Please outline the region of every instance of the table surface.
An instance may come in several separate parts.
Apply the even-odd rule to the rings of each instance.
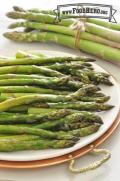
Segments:
[[[66,181],[80,181],[78,180],[87,181],[113,181],[113,177],[115,181],[119,181],[120,179],[119,159],[120,155],[120,126],[119,126],[113,135],[100,146],[100,148],[105,148],[110,150],[112,155],[111,159],[105,164],[100,168],[94,171],[89,172],[85,174],[79,174],[75,175],[70,173],[68,170],[68,163],[66,163],[58,165],[45,168],[37,169],[18,170],[6,169],[0,169],[0,181],[8,180],[17,181],[26,181],[27,179],[30,181],[40,181],[38,180],[46,181],[53,180],[61,181],[61,180]],[[34,43],[30,44],[24,43],[16,43],[5,39],[2,35],[2,33],[6,31],[8,24],[12,21],[5,17],[5,12],[10,11],[13,5],[18,5],[27,8],[36,7],[40,7],[44,9],[47,8],[55,9],[57,4],[71,3],[75,3],[75,1],[73,0],[66,0],[64,3],[64,0],[41,0],[41,2],[36,0],[32,1],[16,0],[4,0],[1,5],[0,8],[0,55],[14,55],[14,54],[18,49],[21,50],[34,50],[38,49],[43,50],[50,50],[61,51],[69,53],[72,53],[76,55],[80,55],[79,51],[55,45],[55,44],[50,45],[52,44],[38,43]],[[110,63],[108,63],[102,60],[98,60],[97,63],[98,64],[102,66],[112,74],[113,74],[120,84],[120,67],[114,65]],[[84,166],[89,163],[93,161],[94,157],[88,154],[78,159],[77,160],[76,167],[79,167]],[[104,1],[96,0],[93,2],[96,3],[103,3],[104,5]],[[106,4],[112,4],[112,0],[106,0]],[[114,0],[114,5],[117,6],[117,2],[119,5],[119,0]],[[89,0],[85,0],[80,2],[85,2],[87,3],[91,1]]]

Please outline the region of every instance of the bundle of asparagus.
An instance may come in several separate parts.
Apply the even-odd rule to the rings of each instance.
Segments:
[[[26,20],[22,22],[18,22],[10,24],[8,28],[12,29],[14,28],[21,27],[25,28],[23,32],[19,31],[16,31],[4,33],[5,37],[15,41],[22,41],[31,42],[35,41],[46,42],[53,42],[73,48],[76,48],[93,55],[114,63],[120,64],[120,25],[106,22],[95,19],[88,18],[85,23],[84,32],[80,32],[80,29],[76,29],[76,25],[79,21],[76,19],[63,19],[59,22],[55,21],[56,17],[53,11],[48,10],[48,11],[36,9],[24,10],[23,8],[14,6],[16,7],[13,7],[14,11],[6,13],[9,18],[18,19],[22,19]],[[80,37],[77,41],[77,46],[76,43],[76,38],[78,33],[80,33]]]
[[[49,58],[39,53],[30,53],[22,51],[18,51],[15,57],[1,57],[0,60],[0,151],[6,152],[24,150],[32,150],[52,148],[64,148],[73,146],[80,138],[94,133],[98,131],[103,122],[100,116],[92,112],[95,111],[105,111],[109,110],[114,106],[105,103],[111,98],[100,91],[100,88],[95,84],[104,84],[108,86],[112,86],[108,73],[98,72],[95,71],[92,63],[94,60],[87,57],[53,57]]]

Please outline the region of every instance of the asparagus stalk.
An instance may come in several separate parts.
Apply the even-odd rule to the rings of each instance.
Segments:
[[[67,77],[58,78],[54,78],[50,80],[49,78],[49,80],[45,79],[4,79],[0,80],[0,86],[12,86],[10,85],[16,86],[20,86],[31,85],[42,86],[48,88],[55,88],[57,86],[61,86],[66,84],[64,83],[68,83],[67,82],[69,78],[70,77],[65,76]]]
[[[4,74],[0,75],[0,80],[5,79],[31,79],[31,84],[33,80],[33,83],[35,79],[40,79],[40,80],[37,80],[37,82],[40,82],[41,80],[41,79],[45,79],[44,83],[44,85],[46,81],[51,82],[55,80],[58,80],[56,77],[48,77],[37,75],[33,75],[17,74]],[[63,77],[59,79],[59,80],[64,81],[66,79],[66,85],[67,86],[55,87],[54,85],[54,88],[62,90],[62,89],[66,90],[69,90],[69,91],[66,91],[69,93],[70,90],[70,89],[73,90],[75,90],[80,88],[85,85],[82,82],[70,80],[68,79],[70,78],[66,76],[66,77],[67,78]],[[33,86],[33,91],[35,90],[36,93],[38,90],[38,94],[40,90],[41,93],[41,90],[43,94],[44,93],[44,91],[43,91],[42,90],[42,88],[34,87]],[[27,89],[29,93],[31,90],[32,92],[32,88],[31,86],[27,87],[29,86],[24,87],[26,86],[20,86],[23,87],[23,91],[25,87],[25,92]],[[46,94],[48,91],[48,94],[50,89],[47,91],[48,90],[43,89],[44,90],[45,90],[45,92]],[[16,86],[15,86],[13,87],[14,91],[16,89]],[[3,91],[3,88],[1,89],[1,85],[0,88],[1,91],[2,89]],[[67,79],[70,81],[67,82]],[[30,87],[30,91],[29,90],[28,88]],[[56,94],[59,94],[59,90],[58,93]],[[27,81],[30,82],[30,80]],[[10,87],[11,89],[10,85],[8,88]],[[53,93],[53,90],[52,91]],[[15,87],[15,89],[14,88]]]
[[[88,85],[80,89],[74,93],[72,93],[68,95],[58,95],[40,94],[39,96],[39,94],[24,96],[19,97],[15,98],[11,98],[0,103],[0,112],[6,111],[11,108],[21,105],[28,104],[36,102],[58,102],[73,101],[77,99],[79,99],[79,97],[84,95],[88,92],[94,90],[96,90],[96,87],[92,85]]]
[[[53,89],[39,88],[41,87],[30,86],[24,85],[26,86],[0,86],[0,93],[31,93],[46,94],[52,94],[61,95],[65,95],[71,93],[68,91],[62,91],[61,89],[61,91]]]
[[[55,149],[64,148],[72,147],[76,142],[72,140],[44,140],[40,139],[36,140],[30,140],[29,138],[29,141],[16,141],[16,143],[13,139],[13,141],[9,138],[7,139],[5,140],[7,141],[2,141],[1,139],[0,144],[0,151],[3,152],[22,151],[20,150],[36,150],[47,149],[51,148]]]
[[[14,58],[2,59],[1,57],[0,62],[0,67],[4,66],[19,65],[27,65],[25,66],[30,65],[44,65],[48,64],[47,65],[51,63],[57,63],[55,62],[59,63],[57,62],[61,63],[74,61],[76,62],[80,62],[82,61],[83,63],[87,62],[91,62],[96,60],[82,56],[80,57],[55,57],[47,58],[43,57],[33,58],[34,57],[30,58],[20,58],[18,59]],[[31,68],[31,67],[32,66],[28,67]]]
[[[41,130],[41,128],[46,130],[55,131],[61,131],[59,130],[64,131],[69,131],[73,130],[87,127],[94,124],[95,123],[86,122],[88,121],[84,122],[86,121],[80,121],[82,122],[78,122],[74,124],[75,123],[71,123],[60,125],[60,127],[56,125],[54,126],[48,126],[47,124],[45,125],[46,124],[42,125],[44,124],[40,125],[33,125],[32,127],[36,128],[40,128]]]
[[[120,24],[116,23],[118,24],[115,23],[103,21],[99,19],[89,18],[87,18],[86,21],[92,23],[105,27],[110,28],[108,29],[118,30],[119,32],[120,28]],[[18,6],[13,6],[13,8],[15,11],[24,12],[29,11],[30,12],[37,13],[41,13],[46,14],[55,15],[54,11],[52,10],[41,10],[37,8],[33,8],[33,9],[26,10]]]
[[[70,114],[79,113],[80,116],[81,114],[81,120],[90,121],[88,122],[94,123],[103,124],[103,122],[101,118],[101,117],[94,113],[86,111],[80,111],[72,109],[66,109],[68,112],[68,110],[72,113]],[[44,113],[48,112],[48,113],[54,110],[55,111],[58,109],[54,109],[48,108],[50,109],[46,108],[37,108],[39,109],[35,108],[29,108],[28,110],[28,114],[40,114],[42,111],[43,113],[46,112]]]
[[[77,99],[84,102],[95,102],[102,103],[107,102],[110,98],[110,96],[95,97],[91,97],[84,95],[86,96],[81,96]],[[23,96],[32,95],[36,95],[33,93],[1,93],[0,100],[1,101],[7,100],[7,99],[19,97]],[[52,98],[52,93],[51,96]]]
[[[10,33],[5,33],[4,36],[15,41],[25,41],[29,42],[38,41],[43,42],[41,41],[48,42],[54,42],[63,45],[73,48],[75,48],[75,40],[73,37],[61,34],[49,32],[35,32],[29,33],[11,32],[12,33],[8,32]],[[79,49],[87,53],[89,53],[96,56],[111,62],[119,64],[120,62],[120,51],[117,49],[93,42],[86,40],[81,39],[78,44],[78,49]]]
[[[103,111],[112,109],[114,106],[107,104],[103,104],[92,102],[81,102],[77,101],[79,102],[70,102],[60,103],[62,102],[56,103],[47,103],[35,105],[35,109],[34,107],[29,108],[31,107],[27,107],[27,110],[28,108],[30,112],[32,111],[36,112],[34,111],[39,111],[39,108],[46,108],[61,109],[73,109],[81,111]]]
[[[48,122],[50,121],[37,125],[34,126],[34,127],[47,130],[54,130],[52,131],[60,130],[69,131],[71,129],[75,129],[76,127],[78,128],[85,127],[91,124],[92,123],[93,125],[95,120],[88,119],[86,122],[86,119],[85,114],[79,113],[75,113],[70,115],[69,115],[64,118],[57,120],[53,122]]]
[[[77,134],[72,135],[72,132],[68,133],[70,132],[65,132],[61,131],[57,132],[53,132],[41,129],[35,128],[26,127],[11,125],[0,125],[0,134],[10,134],[14,135],[15,133],[15,135],[24,134],[37,135],[41,137],[41,138],[52,139],[56,139],[60,140],[58,139],[75,140],[73,141],[78,140],[77,136],[76,138]]]
[[[95,83],[96,84],[97,84],[101,83],[106,84],[110,86],[114,85],[113,84],[109,79],[109,75],[102,72],[96,72],[88,69],[86,70],[79,70],[71,69],[70,72],[71,74],[78,77],[78,79],[85,83],[91,83],[91,81]]]
[[[15,19],[25,19],[30,21],[34,21],[44,23],[54,24],[55,22],[55,17],[56,16],[47,14],[39,13],[25,12],[21,12],[15,11],[17,12],[8,12],[6,15],[7,17]],[[59,25],[68,26],[69,26],[75,22],[77,21],[73,19],[65,19],[63,20],[60,22],[59,21]]]
[[[107,28],[120,31],[120,24],[116,23],[108,22],[97,19],[91,18],[87,18],[87,22],[93,23]]]
[[[0,67],[0,74],[7,74],[11,73],[16,74],[14,73],[20,74],[24,73],[29,74],[40,74],[53,77],[59,77],[64,76],[63,74],[57,71],[49,69],[45,67],[33,65],[24,65],[26,66],[22,65],[17,65],[19,66],[15,65],[17,66],[10,66]]]
[[[5,79],[21,79],[19,78],[24,79],[45,79],[52,80],[53,78],[57,78],[55,77],[50,77],[41,75],[29,74],[31,75],[21,74],[1,74],[0,76],[0,80]]]
[[[71,114],[72,112],[72,111],[64,109],[59,110],[44,111],[44,114],[42,109],[42,113],[40,110],[39,113],[40,114],[27,114],[15,113],[17,114],[2,112],[0,115],[0,124],[22,124],[26,123],[24,124],[42,123],[47,121],[51,121],[59,119],[65,117],[67,115]]]
[[[4,142],[9,141],[7,142],[12,141],[12,142],[25,141],[29,141],[32,140],[30,141],[34,140],[38,140],[41,138],[39,136],[35,135],[25,135],[27,134],[19,135],[8,135],[2,134],[4,135],[0,136],[0,142]]]
[[[65,124],[67,128],[67,124],[71,123],[75,123],[81,121],[79,122],[83,121],[96,123],[96,122],[101,124],[103,123],[101,118],[98,116],[92,113],[91,114],[84,111],[85,112],[79,112],[65,109],[55,110],[50,111],[48,108],[48,112],[45,112],[44,114],[40,112],[40,110],[39,109],[39,114],[25,114],[15,113],[17,114],[3,112],[3,113],[0,114],[0,124],[24,124],[43,123],[38,126],[38,127],[42,129],[50,128],[55,127],[59,128],[60,125],[61,127],[64,123]],[[68,115],[70,116],[67,116]],[[44,127],[41,127],[42,126]]]
[[[84,70],[86,68],[92,70],[93,70],[93,68],[91,64],[78,62],[79,63],[70,62],[72,63],[57,63],[47,66],[46,67],[51,69],[59,71],[64,73],[68,73],[69,74],[71,69],[75,69],[76,70],[80,69]]]
[[[17,141],[14,140],[16,140],[15,138],[9,139],[12,137],[6,137],[8,138],[2,140],[2,137],[0,140],[0,151],[7,152],[15,151],[26,150],[33,150],[42,149],[55,148],[53,149],[60,148],[64,148],[73,146],[76,142],[75,140],[64,140],[40,140],[42,139],[35,140],[31,140],[31,136],[32,135],[28,135],[28,139],[26,135],[26,137],[27,141],[24,141],[17,137]],[[95,133],[100,127],[100,125],[92,125],[90,126],[76,130],[69,131],[70,133],[76,135],[77,133],[80,137],[87,136],[87,135]],[[32,130],[30,129],[35,130],[32,128],[25,128],[23,129]],[[48,133],[48,132],[50,133],[52,132],[48,131],[47,131],[43,130]],[[57,132],[60,133],[64,133],[62,132]],[[54,133],[52,133],[52,134],[56,134]],[[66,133],[67,135],[69,134],[67,133]],[[35,139],[37,138],[35,137],[34,137]],[[30,138],[30,141],[27,140],[29,140]],[[21,135],[20,136],[21,138]],[[33,136],[32,137],[33,139]]]
[[[112,36],[114,38],[112,38],[107,35],[108,34],[104,32],[105,30],[102,33],[101,30],[97,29],[101,27],[96,27],[95,25],[89,24],[87,22],[86,31],[88,31],[89,32],[85,32],[81,33],[81,37],[80,38],[103,44],[113,47],[118,48],[120,48],[120,44],[116,42],[117,40],[117,39],[116,35]],[[50,31],[63,34],[69,35],[75,37],[77,32],[78,31],[71,28],[57,25],[45,24],[35,22],[31,22],[27,21],[29,22],[25,21],[27,22],[18,22],[10,24],[8,28],[11,29],[19,27],[34,28],[32,29],[41,30]],[[108,40],[104,39],[107,38]],[[111,33],[110,31],[109,35]],[[97,34],[95,35],[92,34]],[[113,32],[112,33],[113,35]]]
[[[11,12],[8,12],[7,15],[9,18],[18,19],[23,19],[30,20],[43,23],[47,23],[54,24],[55,22],[55,16],[47,14],[38,13],[26,12],[16,12],[18,11],[14,12],[15,11]],[[109,40],[117,42],[120,42],[120,33],[119,31],[111,30],[107,28],[102,27],[98,25],[90,23],[87,22],[85,25],[86,29],[85,30],[90,33],[92,33],[96,35],[100,36]],[[72,25],[75,21],[74,20],[70,22],[67,20],[62,20],[59,24],[65,26],[66,26],[66,23],[68,23],[67,26],[72,22]]]
[[[42,10],[35,8],[31,8],[33,9],[26,10],[18,6],[13,6],[13,8],[15,11],[24,12],[29,11],[30,12],[39,13],[48,14],[55,15],[54,11],[52,10]]]

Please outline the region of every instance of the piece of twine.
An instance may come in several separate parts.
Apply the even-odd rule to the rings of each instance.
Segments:
[[[101,166],[101,165],[107,161],[111,158],[111,154],[109,150],[105,149],[94,149],[90,152],[96,154],[104,154],[105,156],[101,159],[92,163],[87,166],[80,168],[74,168],[75,162],[75,161],[72,156],[72,155],[69,156],[70,158],[69,170],[73,173],[83,173],[96,169]],[[93,145],[92,146],[93,148]]]
[[[79,49],[77,48],[79,48],[79,44],[81,37],[81,35],[84,31],[85,33],[85,26],[86,28],[85,22],[86,24],[86,18],[79,18],[73,25],[72,24],[70,28],[73,30],[75,30],[75,46],[74,44],[75,48]]]

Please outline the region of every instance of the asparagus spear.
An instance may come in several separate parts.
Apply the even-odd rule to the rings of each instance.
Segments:
[[[33,93],[48,94],[52,94],[61,95],[65,95],[71,93],[68,91],[64,91],[60,90],[62,91],[57,90],[43,88],[39,87],[31,86],[24,85],[26,86],[0,86],[0,93]]]
[[[36,41],[45,42],[54,42],[63,45],[73,48],[75,48],[75,41],[73,37],[61,34],[49,32],[34,32],[30,33],[16,32],[7,32],[9,33],[5,33],[4,36],[9,39],[11,39],[15,41],[32,42]],[[81,39],[78,44],[77,47],[79,49],[87,53],[89,53],[96,56],[106,60],[111,61],[118,64],[120,63],[120,51],[117,49],[93,42],[86,40]]]
[[[100,19],[88,18],[87,17],[86,21],[92,23],[105,27],[110,28],[108,29],[118,30],[119,32],[120,28],[120,25],[117,23],[118,24],[110,22],[102,21]],[[18,6],[13,6],[13,8],[15,11],[24,12],[29,11],[27,12],[40,13],[46,14],[55,15],[55,12],[52,10],[42,10],[37,8],[33,8],[28,10],[26,10]]]
[[[17,74],[4,74],[0,75],[0,80],[4,79],[31,79],[31,83],[33,79],[34,82],[35,79],[40,79],[40,80],[37,81],[39,82],[42,78],[43,80],[44,78],[46,82],[46,80],[49,81],[58,80],[57,78],[56,80],[56,77],[49,77],[38,75],[33,75]],[[63,81],[66,79],[66,86],[56,87],[53,88],[56,89],[54,88],[59,89],[61,90],[63,89],[65,90],[69,90],[68,92],[71,90],[69,89],[76,90],[80,88],[84,85],[83,83],[78,81],[70,80],[68,79],[71,77],[64,76],[67,78],[61,77],[63,78],[58,79],[60,80]],[[40,88],[37,87],[33,89],[37,89],[35,91],[39,90],[37,91],[39,91]],[[48,90],[45,90],[45,94],[47,91]],[[32,89],[32,88],[30,85],[29,87]],[[70,81],[67,82],[67,79]],[[20,87],[24,87],[24,88],[26,87],[22,86]],[[28,80],[29,83],[30,80]],[[42,88],[41,89],[42,91]]]
[[[79,100],[85,102],[95,102],[102,103],[107,102],[110,98],[110,96],[96,97],[85,96],[87,95],[83,96],[81,96],[77,98]],[[23,96],[32,95],[36,95],[33,93],[1,93],[0,100],[1,101],[3,101],[10,98],[14,98]],[[50,95],[51,97],[53,96],[51,95]]]
[[[51,79],[16,79],[18,78],[12,79],[4,79],[0,80],[0,86],[11,86],[11,85],[15,86],[19,86],[32,85],[40,86],[48,88],[53,88],[53,89],[57,86],[65,85],[69,79],[69,78],[67,75],[66,77],[58,78],[54,78],[50,80]]]
[[[78,79],[79,79],[85,83],[88,82],[86,83],[90,83],[92,81],[97,84],[101,83],[106,84],[110,86],[114,84],[109,80],[108,76],[109,78],[109,75],[102,72],[96,72],[92,70],[89,70],[89,69],[82,71],[84,70],[79,70],[71,69],[70,71],[72,75],[74,75],[78,77]]]
[[[35,140],[39,140],[40,138],[40,136],[34,135],[25,135],[27,134],[19,135],[8,135],[2,134],[4,135],[0,136],[0,142],[4,142],[9,141],[7,142],[11,141],[9,142],[13,141],[11,142],[25,141],[29,141],[32,140],[30,141]]]
[[[76,135],[77,134],[81,137],[87,136],[96,132],[99,130],[100,126],[101,125],[98,124],[94,125],[90,125],[90,126],[79,129],[74,130],[70,131],[68,131]]]
[[[55,125],[56,126],[48,126],[47,124],[45,125],[46,124],[42,125],[44,124],[40,125],[36,125],[34,126],[35,125],[31,126],[35,128],[40,128],[41,130],[41,128],[46,130],[57,131],[61,131],[59,130],[64,131],[68,131],[82,128],[87,127],[94,124],[94,123],[87,122],[83,121],[79,122],[78,122],[74,124],[75,123],[70,123],[61,125],[60,127]]]
[[[24,134],[37,135],[41,137],[42,140],[42,138],[51,139],[56,139],[60,140],[58,139],[62,140],[60,139],[72,140],[77,141],[78,139],[78,137],[75,137],[79,134],[78,133],[73,135],[71,131],[70,133],[68,132],[59,131],[57,132],[53,132],[41,129],[36,128],[24,127],[20,126],[8,125],[0,125],[0,134],[10,134],[14,135],[15,133],[15,135]]]
[[[103,104],[92,102],[67,102],[63,103],[60,102],[56,103],[50,103],[38,104],[34,105],[36,106],[34,109],[33,105],[30,109],[30,107],[27,107],[28,110],[29,108],[29,112],[31,108],[34,112],[36,111],[39,111],[39,108],[46,108],[61,109],[73,109],[81,111],[103,111],[112,109],[114,106],[107,104]]]
[[[29,66],[25,65],[27,66],[19,65],[20,66],[15,65],[17,66],[10,66],[0,67],[0,74],[4,74],[8,73],[7,74],[11,73],[15,74],[14,73],[22,74],[20,73],[33,74],[41,74],[53,77],[59,77],[63,76],[63,74],[54,70],[49,69],[44,67],[38,66],[40,67],[33,65],[27,65]]]
[[[103,122],[101,118],[101,117],[94,113],[86,111],[80,111],[72,109],[66,109],[64,110],[70,111],[71,114],[78,113],[79,113],[80,116],[81,114],[81,119],[83,117],[85,121],[93,122],[101,124],[103,124]],[[46,112],[44,113],[48,112],[48,113],[52,111],[52,112],[54,111],[52,110],[57,111],[57,109],[39,108],[38,109],[39,112],[37,112],[37,108],[29,108],[28,110],[28,114],[40,114],[42,111],[43,113]]]
[[[34,150],[47,149],[51,148],[55,149],[64,148],[72,147],[76,142],[72,140],[45,140],[40,139],[36,140],[22,141],[15,141],[17,142],[10,140],[9,138],[7,139],[5,140],[7,141],[0,141],[0,151],[3,152],[10,152],[14,151],[27,150]]]
[[[108,29],[118,30],[119,32],[120,28],[120,24],[116,23],[118,24],[110,22],[102,21],[100,19],[88,18],[87,17],[86,21],[92,23],[105,27],[110,28]],[[13,8],[15,11],[26,12],[27,11],[35,13],[41,13],[46,14],[55,15],[55,12],[52,10],[43,10],[36,8],[31,9],[27,10],[26,10],[22,8],[17,6],[13,6]]]
[[[47,14],[39,13],[39,14],[28,12],[21,12],[15,11],[17,12],[8,12],[6,15],[7,17],[15,19],[24,19],[28,20],[33,21],[44,23],[54,24],[55,22],[55,16]],[[60,22],[58,23],[61,25],[65,26],[69,26],[75,22],[77,22],[73,19],[65,19]]]
[[[39,113],[40,114],[27,114],[15,113],[17,114],[2,112],[0,115],[0,124],[18,124],[27,123],[25,124],[42,123],[48,121],[56,120],[64,117],[67,115],[71,114],[72,112],[70,110],[62,109],[60,110],[53,110],[49,111],[48,109],[47,113],[45,110],[44,114],[42,109],[42,113],[40,110]]]
[[[88,18],[87,17],[86,21],[92,23],[105,27],[110,28],[108,29],[118,30],[119,32],[120,28],[120,24],[116,23],[118,24],[110,22],[102,21],[100,19]],[[35,8],[27,10],[24,9],[20,7],[16,6],[15,6],[12,8],[16,11],[25,12],[27,11],[35,13],[41,13],[46,14],[55,15],[54,11],[52,10],[42,10]]]
[[[116,23],[109,22],[103,21],[99,20],[101,19],[87,18],[87,22],[93,23],[107,28],[120,31],[120,24]]]
[[[71,129],[75,129],[76,127],[78,128],[87,126],[91,124],[91,123],[94,124],[95,120],[94,121],[92,115],[91,117],[89,117],[93,119],[87,119],[86,121],[85,112],[84,114],[80,113],[75,113],[73,114],[72,114],[58,120],[51,122],[48,121],[44,123],[34,126],[34,127],[47,130],[54,130],[52,131],[60,130],[69,131]],[[78,123],[80,124],[77,124]]]
[[[91,18],[87,18],[86,21],[92,23],[105,27],[110,28],[108,29],[118,30],[119,32],[120,28],[120,24],[116,23],[118,24],[115,23],[103,21],[99,19]],[[31,9],[27,10],[24,9],[18,6],[13,6],[13,8],[15,11],[24,12],[29,11],[27,12],[40,13],[46,14],[55,15],[55,12],[52,10],[43,10],[36,8]]]
[[[93,66],[92,68],[91,64],[82,62],[78,62],[76,63],[73,62],[69,63],[58,63],[47,66],[45,67],[55,70],[60,71],[64,73],[69,73],[70,71],[70,69],[78,69],[76,70],[80,69],[85,70],[83,69],[87,68],[91,70],[93,70]]]
[[[39,13],[48,14],[55,15],[54,11],[52,10],[42,10],[35,8],[31,8],[33,9],[26,10],[18,6],[13,6],[13,8],[15,11],[24,12],[29,11],[30,12]]]
[[[0,61],[0,66],[4,66],[19,65],[27,65],[25,66],[30,65],[50,65],[48,64],[59,62],[59,63],[70,62],[81,62],[82,64],[82,61],[84,65],[85,64],[87,63],[88,66],[88,63],[86,62],[91,62],[96,60],[82,56],[79,57],[53,57],[49,58],[45,57],[32,58],[34,57],[30,58],[31,57],[27,58],[18,58],[20,59],[12,58],[5,58],[7,59],[1,58]],[[30,69],[33,66],[29,66]],[[41,73],[40,71],[39,73]]]
[[[16,106],[27,104],[33,103],[36,102],[58,102],[73,101],[77,99],[79,99],[79,97],[84,95],[88,92],[94,90],[92,91],[96,90],[96,87],[92,85],[88,85],[80,89],[74,93],[72,93],[68,95],[63,95],[41,94],[40,95],[38,94],[31,95],[18,97],[16,98],[11,98],[0,103],[0,112],[7,111],[7,110]]]
[[[39,111],[39,114],[25,114],[15,113],[17,114],[12,113],[8,113],[4,112],[0,114],[0,124],[24,124],[43,123],[39,125],[36,127],[43,129],[60,129],[58,130],[62,129],[61,126],[64,128],[65,127],[66,129],[69,128],[69,123],[75,123],[83,121],[83,122],[96,123],[102,124],[103,123],[101,118],[97,115],[87,112],[81,112],[64,109],[58,110],[53,110],[50,112],[48,108],[48,112],[45,112],[44,114]]]
[[[50,77],[41,75],[29,74],[31,75],[21,74],[1,74],[0,76],[0,80],[5,79],[21,79],[19,78],[24,79],[45,79],[52,80],[53,78],[57,78],[55,77]]]
[[[45,24],[35,22],[31,22],[27,21],[25,22],[18,22],[10,24],[8,28],[11,29],[19,27],[25,27],[29,29],[33,29],[34,31],[34,29],[41,30],[50,31],[63,34],[68,35],[75,37],[76,35],[76,31],[78,31],[71,28],[57,25]],[[82,33],[80,38],[103,44],[113,47],[118,48],[120,48],[120,47],[119,43],[115,42],[116,40],[115,38],[115,41],[113,37],[113,39],[109,38],[107,38],[111,40],[104,39],[107,37],[105,36],[101,37],[100,38],[99,33],[96,34],[98,35],[94,35],[95,33],[92,29],[92,33],[88,33],[89,31],[91,32],[91,24],[88,24],[87,22],[87,27],[86,31],[88,28],[88,32],[84,32]],[[96,30],[99,32],[102,29],[98,30],[100,29]],[[103,35],[103,31],[101,35],[101,36]],[[96,28],[96,26],[94,25],[95,27],[92,28]],[[93,33],[92,35],[93,31],[94,33],[94,34]]]
[[[34,21],[43,23],[47,23],[54,24],[55,22],[55,16],[51,15],[44,14],[40,13],[24,12],[16,12],[12,11],[14,12],[8,12],[7,15],[9,18],[18,19],[25,19]],[[100,36],[109,40],[117,42],[120,42],[120,33],[119,31],[111,30],[110,29],[101,27],[101,26],[86,22],[85,27],[86,25],[86,29],[85,30],[90,33],[92,33],[96,35]],[[65,26],[66,26],[66,22],[68,27],[68,24],[71,25],[70,23],[72,22],[72,25],[75,21],[74,20],[70,22],[67,21],[69,20],[62,20],[59,24]]]
[[[75,100],[80,98],[78,97],[85,95],[87,92],[97,90],[99,89],[96,86],[92,85],[88,85],[86,86],[85,86],[74,93],[72,93],[68,95],[55,95],[49,94],[51,95],[47,94],[38,94],[25,96],[14,98],[9,99],[0,103],[0,112],[6,111],[11,108],[14,107],[21,105],[28,104],[35,102],[59,102],[70,101]]]
[[[13,137],[13,139],[6,138],[6,141],[3,137],[3,141],[1,138],[0,141],[0,151],[6,152],[24,150],[35,150],[39,149],[56,148],[64,148],[73,146],[76,142],[76,141],[69,139],[71,140],[44,140],[38,139],[40,140],[35,140],[31,141],[30,134],[28,139],[26,136],[27,141],[20,141],[22,140],[15,141]],[[87,136],[87,135],[95,133],[99,129],[100,125],[92,125],[90,126],[76,130],[69,131],[70,133],[76,135],[77,133],[80,137]],[[31,128],[27,128],[27,130],[29,129],[30,131],[30,129],[34,130]],[[47,133],[49,132],[50,134],[50,131],[47,131]],[[60,133],[64,133],[62,132],[57,132]],[[30,137],[30,141],[28,141],[29,139]],[[54,134],[53,132],[52,134]],[[19,139],[18,137],[17,139]]]

